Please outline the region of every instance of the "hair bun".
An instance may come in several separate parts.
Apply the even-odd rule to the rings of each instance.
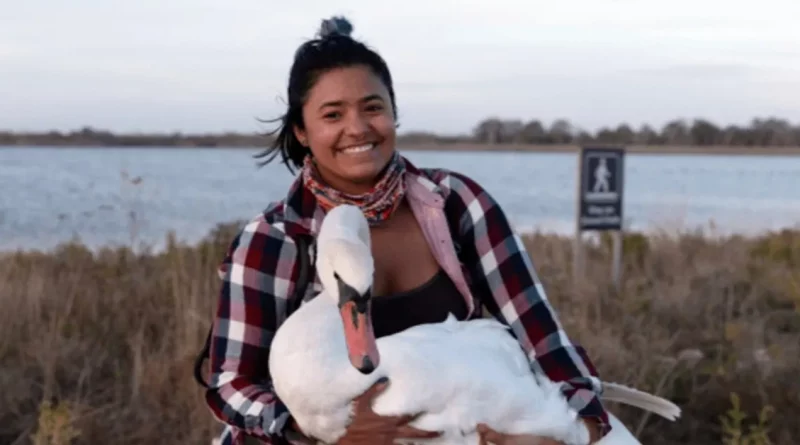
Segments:
[[[339,35],[348,37],[351,35],[353,28],[352,24],[343,16],[335,16],[328,19],[323,19],[318,33],[320,38],[327,38],[335,35]]]

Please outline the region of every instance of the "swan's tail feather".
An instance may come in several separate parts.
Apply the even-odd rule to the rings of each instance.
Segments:
[[[602,384],[603,388],[602,399],[616,402],[636,407],[653,413],[663,417],[669,420],[676,420],[681,414],[681,409],[671,401],[639,390],[615,383],[603,382]]]

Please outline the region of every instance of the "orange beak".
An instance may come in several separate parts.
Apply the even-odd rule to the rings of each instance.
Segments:
[[[369,374],[377,368],[380,360],[371,319],[371,299],[369,293],[361,296],[356,290],[345,283],[335,274],[338,282],[340,298],[339,307],[344,329],[346,346],[347,346],[350,363],[360,372],[364,374]]]
[[[371,301],[362,305],[367,309],[360,308],[361,304],[353,301],[347,301],[340,306],[340,314],[344,325],[345,339],[351,364],[363,374],[369,374],[375,370],[379,363],[379,357],[370,314]]]

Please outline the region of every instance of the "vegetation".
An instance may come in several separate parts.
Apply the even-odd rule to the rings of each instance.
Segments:
[[[470,135],[446,136],[422,132],[413,132],[400,135],[399,140],[401,145],[421,148],[425,146],[448,147],[459,149],[465,144],[473,145],[472,149],[503,149],[512,144],[534,146],[540,150],[546,147],[589,143],[634,145],[661,149],[675,147],[800,147],[800,126],[778,118],[754,119],[746,126],[733,125],[721,126],[704,119],[677,119],[667,123],[659,131],[646,124],[636,129],[625,123],[612,127],[602,128],[593,133],[580,128],[563,119],[558,119],[548,125],[539,120],[525,121],[518,119],[489,118],[477,124]],[[68,132],[24,133],[0,132],[0,145],[99,146],[167,146],[203,147],[251,147],[264,145],[271,140],[267,135],[226,133],[222,134],[117,134],[87,127],[80,130]]]
[[[602,128],[593,133],[581,129],[562,119],[556,120],[548,127],[536,119],[526,123],[520,120],[487,119],[479,124],[474,131],[473,137],[476,141],[490,143],[519,143],[542,144],[600,143],[669,146],[731,146],[754,147],[781,146],[800,147],[800,125],[793,125],[786,120],[774,118],[760,119],[753,119],[749,125],[743,126],[732,125],[720,126],[705,119],[700,118],[692,120],[678,119],[668,122],[659,131],[646,124],[637,129],[623,123],[615,127]]]
[[[643,235],[630,233],[624,240],[623,280],[618,290],[609,282],[611,241],[606,237],[587,243],[585,278],[571,279],[571,238],[533,233],[524,237],[551,298],[571,336],[587,348],[604,378],[667,396],[683,407],[685,415],[675,424],[622,407],[611,406],[646,443],[668,445],[691,443],[735,445],[793,445],[800,432],[796,419],[800,392],[800,231],[784,231],[754,238],[709,236],[701,233]],[[0,368],[0,443],[47,445],[110,443],[131,444],[207,444],[219,428],[203,405],[202,392],[192,378],[192,361],[204,341],[219,285],[214,271],[239,223],[219,227],[197,245],[182,245],[170,236],[163,251],[136,251],[124,247],[93,252],[77,242],[64,244],[50,252],[22,251],[0,253]]]

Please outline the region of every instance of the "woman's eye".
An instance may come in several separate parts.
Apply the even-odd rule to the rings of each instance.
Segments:
[[[380,111],[384,108],[379,104],[371,104],[366,107],[366,109],[367,111],[374,112]]]
[[[326,119],[331,120],[337,119],[341,117],[341,114],[338,112],[330,112],[325,114],[322,116]]]

